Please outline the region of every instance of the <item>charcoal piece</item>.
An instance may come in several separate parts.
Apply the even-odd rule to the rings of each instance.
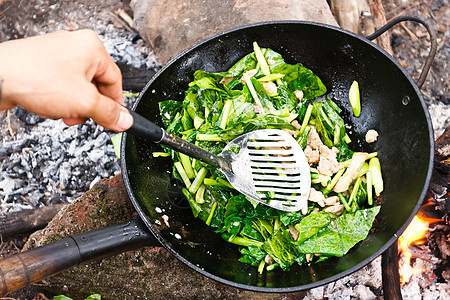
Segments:
[[[20,107],[17,107],[15,111],[15,115],[16,115],[18,119],[25,123],[27,125],[35,125],[45,120],[46,119],[42,118],[36,114],[34,113],[29,112],[26,110]]]

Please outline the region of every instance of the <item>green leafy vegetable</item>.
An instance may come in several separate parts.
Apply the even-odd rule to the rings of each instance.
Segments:
[[[357,243],[366,238],[374,220],[380,209],[378,205],[377,207],[359,210],[353,213],[346,213],[334,219],[325,213],[320,213],[312,214],[304,218],[298,227],[302,237],[298,243],[298,250],[303,253],[317,253],[325,255],[340,256],[344,255]]]
[[[307,209],[301,212],[284,212],[259,204],[236,191],[219,171],[199,161],[165,148],[174,161],[173,175],[184,184],[182,191],[191,208],[193,215],[203,221],[225,240],[238,246],[242,256],[239,261],[257,267],[259,272],[280,268],[287,271],[294,264],[305,264],[307,254],[322,254],[311,262],[317,263],[331,256],[342,256],[357,243],[366,238],[379,207],[365,208],[373,204],[372,185],[377,196],[382,188],[382,182],[378,159],[371,161],[362,169],[355,182],[350,185],[350,197],[334,192],[333,188],[348,167],[354,152],[347,145],[351,141],[346,131],[346,125],[341,115],[342,109],[330,98],[312,101],[316,97],[324,95],[327,91],[320,78],[301,64],[287,64],[279,53],[267,48],[261,48],[255,41],[253,45],[254,51],[245,56],[229,69],[222,72],[211,73],[199,70],[194,73],[194,79],[188,86],[181,101],[168,100],[159,103],[162,120],[168,131],[193,143],[213,154],[219,154],[229,141],[243,134],[254,130],[267,128],[286,129],[294,135],[303,150],[307,147],[309,136],[314,126],[323,143],[335,153],[341,167],[331,175],[311,172],[312,186],[326,197],[334,197],[345,207],[343,213],[329,214],[317,203],[309,201]],[[231,152],[238,153],[240,148],[231,148]],[[369,155],[369,159],[375,157],[377,153]],[[268,198],[274,193],[268,190]],[[294,238],[296,231],[299,238]],[[367,184],[363,180],[366,176]]]

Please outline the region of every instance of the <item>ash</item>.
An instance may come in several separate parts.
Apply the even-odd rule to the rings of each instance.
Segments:
[[[81,125],[68,127],[60,120],[45,120],[20,108],[16,108],[0,114],[0,214],[61,203],[70,203],[82,195],[102,178],[110,178],[121,171],[110,139],[115,133],[105,129],[90,120]],[[7,6],[7,14],[0,24],[0,41],[42,34],[59,30],[73,30],[85,28],[94,29],[110,55],[116,63],[120,62],[141,70],[156,70],[161,67],[152,49],[133,32],[129,30],[115,13],[118,9],[127,8],[118,0],[94,1],[43,1],[29,2],[25,1],[18,6],[12,5]],[[123,100],[129,108],[135,100],[134,96]]]
[[[117,174],[120,170],[110,138],[113,133],[106,131],[91,120],[79,126],[68,127],[60,120],[41,120],[36,116],[33,120],[42,121],[34,126],[28,126],[23,132],[19,133],[13,138],[9,136],[3,136],[1,154],[5,156],[2,160],[0,167],[0,193],[1,201],[0,208],[2,212],[9,212],[59,203],[70,202],[80,196],[94,184],[102,178],[107,178]],[[31,115],[19,108],[15,112],[15,116],[25,114],[31,120]]]

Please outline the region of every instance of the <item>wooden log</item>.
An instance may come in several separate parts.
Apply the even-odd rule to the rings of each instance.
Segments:
[[[154,70],[140,69],[124,63],[119,61],[117,64],[122,74],[122,85],[124,90],[136,92],[140,92],[146,85],[155,74],[157,72]]]
[[[376,28],[380,28],[382,26],[387,23],[385,12],[383,5],[381,1],[382,0],[369,0],[370,11],[374,18],[374,21]],[[390,36],[389,34],[385,34],[377,38],[375,42],[389,53],[392,55],[393,53],[390,41]]]
[[[384,296],[385,299],[400,300],[402,299],[400,281],[399,271],[398,266],[398,246],[396,242],[384,252],[382,256],[382,280]]]
[[[361,28],[363,27],[361,24],[361,16],[370,11],[369,4],[367,0],[331,0],[330,3],[331,10],[338,23],[341,28],[357,33],[361,34]],[[366,16],[365,21],[368,20]]]
[[[68,204],[58,204],[56,205],[48,206],[36,209],[28,210],[24,210],[17,212],[10,213],[5,215],[0,215],[0,233],[4,239],[18,234],[23,233],[34,231],[44,228],[61,209]]]

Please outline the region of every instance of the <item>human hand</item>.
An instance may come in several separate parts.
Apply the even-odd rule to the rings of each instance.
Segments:
[[[123,131],[130,127],[133,119],[123,104],[121,73],[119,69],[108,54],[95,32],[91,30],[80,30],[71,32],[62,31],[34,37],[9,41],[0,44],[0,72],[2,79],[0,106],[0,110],[7,109],[18,105],[45,118],[57,119],[62,118],[67,125],[81,124],[91,117],[97,124],[115,131]]]

